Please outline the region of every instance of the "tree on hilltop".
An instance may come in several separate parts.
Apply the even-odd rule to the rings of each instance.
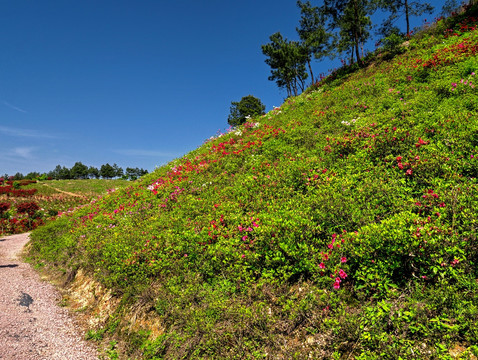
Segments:
[[[124,176],[124,172],[123,168],[119,167],[115,162],[113,165],[114,172],[114,176],[118,178],[120,178]]]
[[[90,166],[88,170],[88,176],[91,178],[99,179],[100,177],[100,172],[96,167]]]
[[[111,179],[115,177],[116,173],[116,172],[113,166],[112,166],[108,163],[103,165],[102,165],[100,169],[100,174],[102,178],[107,179]]]
[[[309,70],[311,78],[311,83],[314,85],[315,81],[311,65],[311,60],[313,56],[316,59],[320,59],[328,54],[328,44],[332,35],[325,30],[324,18],[319,8],[320,7],[313,7],[309,1],[305,2],[298,0],[297,5],[301,11],[300,27],[297,27],[296,30],[301,40],[301,44],[306,55],[306,60]]]
[[[237,126],[243,124],[248,116],[251,117],[259,115],[263,115],[265,110],[265,105],[261,101],[261,100],[251,95],[247,95],[242,98],[239,102],[231,102],[230,113],[228,117],[228,123],[232,126]]]
[[[148,172],[149,171],[142,169],[144,168],[137,168],[139,167],[133,168],[127,167],[126,170],[125,176],[131,180],[135,180],[142,176],[147,174]]]
[[[404,14],[406,22],[406,34],[409,35],[410,33],[410,24],[409,20],[410,16],[419,16],[425,13],[430,14],[433,12],[434,8],[431,4],[427,3],[423,3],[419,1],[407,0],[378,0],[378,5],[381,9],[391,12],[390,16],[387,18],[382,26],[383,31],[385,31],[393,26],[393,24],[397,18]]]
[[[82,163],[80,162],[76,162],[70,171],[71,177],[74,179],[84,179],[88,178],[88,167]]]
[[[305,88],[305,80],[308,76],[306,69],[306,63],[310,57],[306,48],[299,41],[290,41],[283,37],[279,31],[268,38],[272,41],[262,46],[262,51],[264,55],[268,57],[265,61],[271,68],[271,74],[268,79],[276,82],[279,88],[285,88],[287,92],[287,96],[298,96],[299,90],[303,91]]]
[[[377,1],[386,3],[386,0],[324,0],[324,4],[320,8],[320,12],[329,19],[328,24],[329,29],[335,29],[339,31],[339,37],[331,44],[331,48],[335,48],[339,54],[345,51],[349,51],[351,55],[351,63],[353,63],[353,55],[355,54],[358,64],[362,65],[360,49],[368,38],[369,34],[368,30],[371,26],[370,16],[377,8]]]

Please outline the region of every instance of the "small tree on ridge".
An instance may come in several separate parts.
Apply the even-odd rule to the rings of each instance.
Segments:
[[[246,121],[246,117],[249,116],[251,117],[259,115],[263,115],[265,110],[265,105],[257,98],[251,95],[247,95],[238,102],[231,102],[230,113],[228,117],[228,123],[232,126],[237,126],[242,124]]]

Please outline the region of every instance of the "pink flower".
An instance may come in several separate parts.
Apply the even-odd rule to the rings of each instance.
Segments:
[[[341,257],[341,261],[342,263],[346,263],[347,260],[346,257]]]
[[[411,169],[409,169],[406,171],[406,175],[410,175],[409,176],[413,174],[411,173],[413,173]]]
[[[341,269],[340,268],[339,274],[340,278],[345,279],[347,276],[347,274]]]
[[[319,265],[320,270],[321,269],[324,269],[325,267],[325,265],[322,261]]]
[[[336,278],[334,283],[333,285],[334,289],[338,290],[340,287],[340,282],[341,282],[340,278]]]

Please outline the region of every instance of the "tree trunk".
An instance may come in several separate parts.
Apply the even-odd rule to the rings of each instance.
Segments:
[[[358,7],[357,0],[353,0],[354,8],[354,17],[355,23],[353,28],[354,38],[354,46],[356,54],[357,61],[359,65],[363,65],[362,64],[359,51],[359,41],[360,21],[358,11]]]
[[[311,85],[314,85],[315,81],[314,83],[314,78],[311,66],[310,58],[307,62],[308,64],[309,69],[311,76]]]
[[[411,36],[410,35],[410,31],[409,16],[409,11],[408,0],[405,0],[404,6],[405,6],[406,23],[407,31],[407,37]]]

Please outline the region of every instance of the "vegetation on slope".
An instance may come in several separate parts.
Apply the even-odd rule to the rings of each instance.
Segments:
[[[175,358],[293,358],[394,359],[469,358],[478,355],[478,248],[477,244],[478,168],[478,95],[474,84],[478,67],[478,38],[476,8],[470,13],[439,21],[429,31],[415,35],[395,58],[377,53],[366,69],[349,73],[344,69],[301,96],[288,99],[281,107],[254,119],[148,175],[132,185],[109,194],[94,203],[33,232],[30,251],[37,261],[71,271],[71,279],[79,268],[92,276],[121,299],[113,314],[88,334],[95,339],[114,337],[126,342],[118,348],[122,356],[148,359]],[[161,321],[160,331],[125,323],[126,313],[140,305]]]
[[[55,220],[58,215],[64,212],[71,211],[78,206],[86,204],[99,196],[107,193],[107,190],[116,186],[123,186],[128,183],[123,180],[80,180],[70,181],[66,180],[52,181],[23,180],[15,181],[5,181],[0,177],[0,234],[11,234],[27,232],[49,221]]]

